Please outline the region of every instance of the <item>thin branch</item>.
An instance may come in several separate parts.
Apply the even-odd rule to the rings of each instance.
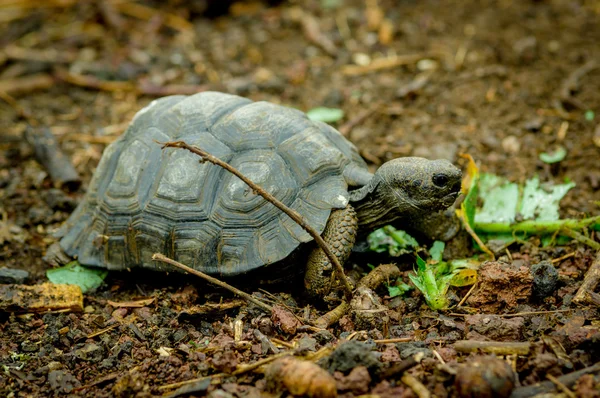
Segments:
[[[589,294],[592,293],[600,281],[600,252],[599,250],[594,261],[588,270],[584,278],[583,282],[573,299],[573,302],[580,304],[590,303]]]
[[[153,260],[161,261],[174,266],[194,275],[202,278],[211,283],[226,289],[239,296],[255,304],[270,313],[273,309],[272,307],[258,300],[253,296],[202,272],[189,267],[181,263],[167,257],[159,253],[155,253],[152,257]]]
[[[352,296],[352,288],[348,280],[345,275],[341,264],[331,250],[328,244],[322,238],[319,233],[310,226],[299,213],[291,209],[262,188],[250,180],[239,171],[227,163],[219,159],[207,152],[195,146],[190,145],[182,141],[175,141],[171,142],[161,143],[163,149],[169,147],[185,149],[199,156],[204,160],[223,168],[235,175],[261,196],[282,211],[312,236],[315,241],[325,253],[330,261],[334,266],[344,289],[346,300],[351,300]]]

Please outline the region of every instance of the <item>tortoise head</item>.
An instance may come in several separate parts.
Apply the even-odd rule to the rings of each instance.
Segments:
[[[447,160],[431,160],[415,157],[393,159],[385,163],[377,170],[376,175],[380,178],[379,185],[380,194],[385,195],[385,201],[388,205],[398,208],[404,213],[428,213],[446,209],[454,203],[460,191],[462,175],[461,171]]]
[[[414,157],[408,157],[391,160],[387,162],[380,167],[367,185],[350,192],[350,200],[357,213],[360,227],[364,230],[371,230],[401,219],[418,223],[425,218],[449,207],[454,203],[460,191],[462,174],[459,169],[446,160],[430,160]]]

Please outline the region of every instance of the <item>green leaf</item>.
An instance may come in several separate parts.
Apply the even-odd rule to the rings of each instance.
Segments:
[[[399,278],[398,279],[396,283],[396,286],[387,286],[388,290],[388,294],[391,298],[399,296],[403,296],[408,292],[413,289],[411,286],[405,283]]]
[[[434,310],[444,309],[448,307],[448,302],[446,295],[449,286],[448,282],[449,278],[445,276],[437,278],[433,268],[427,265],[427,264],[421,257],[417,255],[417,269],[416,274],[408,274],[409,278],[418,289],[423,293],[425,300],[430,308]]]
[[[108,271],[101,269],[83,267],[77,261],[73,261],[62,267],[47,270],[46,274],[51,283],[58,284],[65,284],[76,285],[80,287],[83,293],[100,286],[107,275]]]
[[[343,0],[321,0],[321,7],[325,9],[334,9],[338,8],[343,4]]]
[[[559,202],[565,196],[568,191],[576,185],[574,182],[541,187],[537,176],[527,180],[523,189],[523,194],[519,211],[524,219],[533,219],[537,221],[559,220]]]
[[[334,108],[320,107],[310,109],[307,113],[308,118],[313,121],[319,121],[327,123],[332,123],[336,122],[340,120],[344,117],[344,112],[342,109]]]
[[[584,113],[584,117],[586,121],[592,121],[596,118],[595,117],[594,111],[590,110],[588,110]]]
[[[441,241],[435,241],[429,251],[430,257],[431,255],[431,260],[435,261],[436,262],[440,262],[442,261],[442,257],[445,247],[445,243]]]
[[[501,222],[510,223],[515,220],[519,196],[519,188],[517,184],[508,182],[506,179],[490,174],[482,174],[480,178],[480,195],[483,200],[483,204],[482,208],[478,210],[475,216],[475,223],[490,222]]]
[[[540,160],[544,162],[545,163],[550,164],[557,163],[565,159],[565,158],[567,154],[567,150],[562,146],[560,146],[554,151],[550,153],[544,152],[539,155]]]
[[[367,236],[367,241],[371,250],[379,253],[387,251],[390,255],[396,257],[412,251],[408,249],[418,247],[418,242],[409,234],[402,230],[398,230],[391,226],[386,226],[376,230]]]

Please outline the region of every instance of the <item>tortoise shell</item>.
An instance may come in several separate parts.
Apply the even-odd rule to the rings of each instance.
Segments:
[[[163,150],[157,142],[180,140],[199,147],[229,163],[284,203],[301,214],[314,229],[321,233],[333,208],[344,208],[348,202],[348,183],[342,174],[348,166],[368,169],[355,147],[333,128],[323,123],[310,120],[300,111],[266,102],[254,102],[238,96],[214,92],[205,92],[190,96],[172,96],[158,99],[137,113],[127,131],[105,150],[84,199],[58,233],[62,249],[83,264],[111,269],[121,269],[138,266],[165,270],[171,267],[152,260],[152,255],[158,252],[206,273],[227,276],[240,274],[284,259],[301,244],[313,239],[286,215],[255,193],[237,177],[213,164],[199,162],[199,157],[185,150],[170,148]]]

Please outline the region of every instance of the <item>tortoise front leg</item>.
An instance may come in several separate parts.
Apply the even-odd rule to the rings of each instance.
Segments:
[[[355,243],[358,229],[358,221],[356,213],[352,206],[348,205],[345,209],[337,209],[332,211],[322,235],[323,239],[327,243],[342,265],[345,263],[349,256]],[[333,285],[335,278],[335,273],[332,265],[323,250],[317,246],[310,254],[308,259],[304,283],[307,291],[312,297],[325,297],[330,291]]]

